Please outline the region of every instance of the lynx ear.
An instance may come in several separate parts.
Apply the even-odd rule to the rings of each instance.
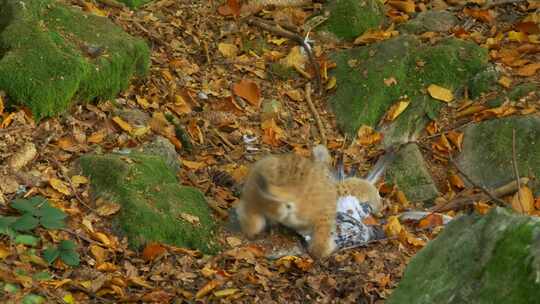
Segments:
[[[270,202],[281,203],[285,203],[285,201],[274,195],[272,189],[277,188],[275,187],[271,187],[268,182],[267,180],[261,173],[257,172],[253,176],[255,184],[260,195],[266,200]]]
[[[312,148],[312,153],[314,161],[319,162],[321,162],[329,165],[330,164],[332,160],[329,152],[326,146],[320,144]]]

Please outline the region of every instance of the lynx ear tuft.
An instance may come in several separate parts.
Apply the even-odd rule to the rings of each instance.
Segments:
[[[332,160],[329,152],[326,146],[320,144],[314,147],[313,146],[312,152],[313,158],[316,162],[320,162],[328,164],[330,164]]]

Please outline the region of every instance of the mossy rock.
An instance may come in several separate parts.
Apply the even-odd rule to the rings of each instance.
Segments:
[[[160,242],[178,246],[198,249],[206,253],[215,253],[218,248],[215,238],[215,224],[206,201],[202,193],[194,188],[180,185],[174,173],[161,157],[136,153],[131,153],[126,155],[115,154],[99,155],[85,155],[80,158],[79,163],[84,175],[89,177],[94,196],[103,197],[119,203],[122,207],[120,213],[114,220],[114,225],[121,233],[126,235],[131,246],[136,249],[150,242]]]
[[[385,177],[385,181],[391,184],[396,184],[400,190],[404,193],[408,200],[417,202],[420,201],[429,201],[440,195],[431,176],[427,168],[426,164],[420,151],[416,144],[408,144],[399,151],[395,159],[387,170]]]
[[[61,113],[67,109],[73,98],[88,101],[98,98],[105,99],[113,97],[120,91],[126,88],[131,77],[145,75],[149,67],[149,48],[142,39],[132,37],[106,18],[85,13],[52,0],[27,1],[9,0],[0,0],[0,89],[4,90],[13,102],[28,106],[37,119]]]
[[[488,58],[486,50],[471,42],[453,38],[444,39],[434,46],[422,44],[416,37],[409,35],[404,35],[399,37],[368,46],[343,51],[333,54],[332,58],[337,64],[337,68],[331,73],[337,77],[337,86],[336,93],[330,97],[330,103],[335,113],[339,125],[346,133],[354,134],[361,125],[375,126],[390,105],[402,98],[406,97],[411,99],[411,105],[395,122],[398,126],[402,121],[409,125],[412,119],[405,114],[410,111],[416,111],[413,120],[424,120],[419,123],[413,124],[417,130],[423,128],[426,116],[432,119],[436,118],[442,103],[426,95],[426,89],[429,85],[434,84],[447,88],[454,92],[466,84],[468,79],[487,68]],[[385,84],[385,80],[395,80],[395,84]]]
[[[458,159],[458,163],[466,175],[476,183],[488,188],[495,188],[503,185],[515,179],[513,171],[513,130],[515,130],[515,146],[518,169],[521,176],[530,176],[536,178],[531,182],[536,195],[540,194],[540,184],[539,180],[540,174],[540,143],[540,116],[535,114],[526,116],[514,116],[490,120],[477,123],[468,127],[464,133],[463,149]]]
[[[494,91],[500,90],[501,86],[497,82],[501,74],[496,70],[494,66],[489,66],[488,68],[474,76],[468,81],[469,97],[472,99],[474,99],[481,96],[482,94]]]
[[[507,100],[515,102],[533,92],[540,98],[540,84],[529,82],[525,82],[527,83],[522,83],[513,87],[510,91],[501,91],[496,98],[488,101],[488,106],[493,107],[499,107]]]
[[[447,32],[451,29],[457,24],[458,20],[456,16],[450,12],[446,11],[436,11],[430,10],[423,12],[419,13],[415,18],[405,23],[398,27],[399,30],[405,33],[414,34],[419,34],[427,31],[436,32]]]
[[[129,7],[133,9],[135,9],[143,5],[153,1],[154,0],[117,0],[117,1],[125,4]]]
[[[497,207],[485,216],[463,216],[451,222],[439,236],[414,256],[408,265],[398,287],[391,295],[387,304],[413,303],[418,304],[445,303],[452,304],[473,303],[477,304],[508,303],[518,304],[532,303],[540,297],[540,283],[537,279],[540,268],[540,218],[521,216]]]
[[[380,0],[331,0],[324,8],[329,14],[328,18],[319,30],[330,32],[340,39],[351,40],[359,36],[369,29],[376,28],[384,22],[384,9]]]

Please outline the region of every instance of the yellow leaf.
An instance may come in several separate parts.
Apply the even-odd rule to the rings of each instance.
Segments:
[[[182,165],[190,169],[197,170],[206,167],[206,164],[202,162],[192,161],[187,160],[183,159],[182,161]]]
[[[449,180],[451,184],[455,187],[459,189],[463,189],[465,186],[463,180],[458,176],[459,175],[453,174],[449,176]]]
[[[121,128],[121,129],[130,134],[133,130],[133,128],[128,122],[124,121],[121,117],[117,116],[116,116],[111,119]]]
[[[384,229],[385,231],[388,236],[395,236],[399,235],[403,228],[402,227],[398,217],[396,216],[389,216],[388,220],[386,225],[384,225]]]
[[[106,261],[108,255],[106,250],[100,246],[93,244],[91,245],[90,246],[90,251],[96,260],[97,264],[101,264]]]
[[[499,84],[505,88],[510,88],[510,87],[512,83],[512,79],[508,77],[502,75],[498,81]]]
[[[94,144],[100,143],[102,142],[106,135],[106,131],[107,130],[103,129],[95,132],[90,135],[87,140],[90,143],[96,143]]]
[[[298,89],[293,89],[295,90],[289,90],[285,92],[286,95],[293,100],[299,102],[303,100],[303,96],[302,92]]]
[[[151,289],[154,287],[151,285],[146,281],[142,278],[137,276],[135,277],[130,277],[128,278],[129,282],[130,282],[141,287],[148,288],[146,289]]]
[[[524,32],[509,31],[508,34],[508,39],[509,41],[520,42],[527,41],[527,34],[523,33]]]
[[[398,35],[399,33],[398,31],[390,30],[392,29],[386,30],[380,30],[370,29],[355,39],[353,43],[356,45],[360,45],[367,44],[380,41],[385,40]]]
[[[516,73],[517,73],[517,75],[526,77],[535,75],[538,69],[539,71],[540,67],[540,62],[538,62],[534,63],[528,64],[518,69]]]
[[[0,260],[2,260],[11,255],[12,254],[8,248],[4,245],[0,244]]]
[[[198,299],[199,299],[205,296],[209,293],[214,289],[222,285],[222,282],[218,280],[212,280],[207,283],[196,293],[195,297]]]
[[[514,210],[519,213],[526,214],[530,214],[534,209],[534,205],[535,201],[531,190],[526,186],[522,186],[518,192],[513,196],[511,204]]]
[[[389,110],[387,114],[386,119],[389,121],[393,121],[407,108],[410,103],[410,99],[403,99],[392,105]]]
[[[105,245],[109,247],[111,246],[111,242],[109,238],[104,233],[98,232],[96,232],[92,234],[93,238],[99,241]]]
[[[237,53],[238,53],[238,49],[236,45],[227,43],[219,43],[218,45],[218,49],[221,54],[225,57],[228,58],[232,58],[236,57]]]
[[[377,132],[372,128],[366,125],[362,125],[359,129],[357,133],[358,138],[358,142],[362,145],[368,146],[376,143],[380,141],[382,138],[381,134]]]
[[[328,80],[326,86],[326,90],[330,90],[336,87],[337,82],[337,78],[335,76],[331,76]]]
[[[75,187],[76,186],[83,184],[87,184],[88,183],[88,179],[84,176],[79,175],[75,175],[71,177],[71,181]]]
[[[214,296],[218,297],[224,297],[232,295],[238,292],[239,290],[240,289],[232,288],[227,288],[229,289],[225,289],[214,292]]]
[[[393,7],[399,10],[408,14],[416,12],[415,11],[415,5],[414,1],[410,0],[406,0],[408,1],[388,1],[388,4]]]
[[[298,46],[294,46],[296,47],[293,47],[288,55],[280,61],[284,66],[289,67],[294,67],[303,68],[305,64],[307,61],[307,55],[305,55],[301,52],[301,48]]]
[[[108,216],[112,215],[116,213],[121,209],[121,205],[115,203],[109,202],[105,202],[97,208],[96,212],[101,216]]]
[[[70,293],[68,293],[62,298],[65,303],[70,304],[74,304],[76,303],[74,298],[72,294]]]
[[[449,102],[453,100],[454,97],[452,91],[443,87],[433,84],[431,84],[427,89],[431,97],[435,99],[440,100],[445,102]]]
[[[49,184],[53,187],[52,188],[61,193],[65,195],[71,195],[72,193],[67,184],[67,183],[64,182],[56,178],[52,178],[49,180]]]
[[[272,38],[274,39],[270,39],[269,42],[279,46],[283,44],[285,42],[289,40],[286,38]]]
[[[4,100],[2,95],[0,93],[0,114],[1,116],[4,112]]]

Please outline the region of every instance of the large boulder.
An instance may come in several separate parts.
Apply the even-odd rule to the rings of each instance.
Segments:
[[[445,303],[452,304],[470,303],[481,304],[504,303],[535,303],[540,297],[540,282],[537,277],[540,272],[540,218],[521,216],[497,207],[485,216],[463,216],[451,222],[440,235],[414,256],[410,262],[398,287],[391,295],[387,303],[392,304],[412,303],[419,304]]]
[[[330,98],[339,126],[349,134],[354,134],[361,125],[375,126],[390,105],[403,98],[408,98],[412,101],[409,106],[396,120],[393,127],[384,134],[389,141],[396,141],[419,131],[425,126],[429,118],[435,118],[442,103],[426,95],[426,88],[433,83],[454,92],[466,84],[468,79],[487,68],[488,57],[487,51],[474,43],[454,38],[445,39],[434,45],[422,44],[415,36],[404,35],[368,46],[342,51],[332,55],[338,66],[333,72],[337,79],[336,93]]]
[[[534,177],[532,185],[536,195],[540,194],[540,118],[539,114],[524,116],[513,116],[485,121],[474,124],[465,129],[463,149],[458,159],[458,163],[466,175],[477,184],[490,188],[495,188],[503,185],[515,179],[513,167],[513,133],[515,129],[515,149],[519,175]]]
[[[113,222],[119,233],[127,236],[130,245],[134,248],[139,248],[147,243],[160,242],[183,247],[195,248],[207,253],[213,253],[219,248],[215,240],[215,223],[203,194],[195,188],[180,185],[174,172],[160,156],[154,155],[148,155],[136,152],[131,152],[127,154],[85,155],[80,158],[79,163],[84,174],[89,177],[94,197],[102,197],[121,205],[120,213],[115,218]]]
[[[82,12],[53,0],[26,1],[28,0],[0,0],[0,89],[6,92],[11,102],[28,106],[37,119],[57,114],[66,110],[74,97],[84,101],[100,98],[104,99],[111,98],[127,86],[132,76],[143,76],[149,69],[149,49],[144,40],[132,37],[106,18]]]
[[[332,0],[325,6],[325,10],[328,14],[328,18],[321,27],[321,31],[329,32],[341,39],[351,40],[359,36],[369,29],[378,27],[384,21],[384,8],[382,4],[379,0]]]

